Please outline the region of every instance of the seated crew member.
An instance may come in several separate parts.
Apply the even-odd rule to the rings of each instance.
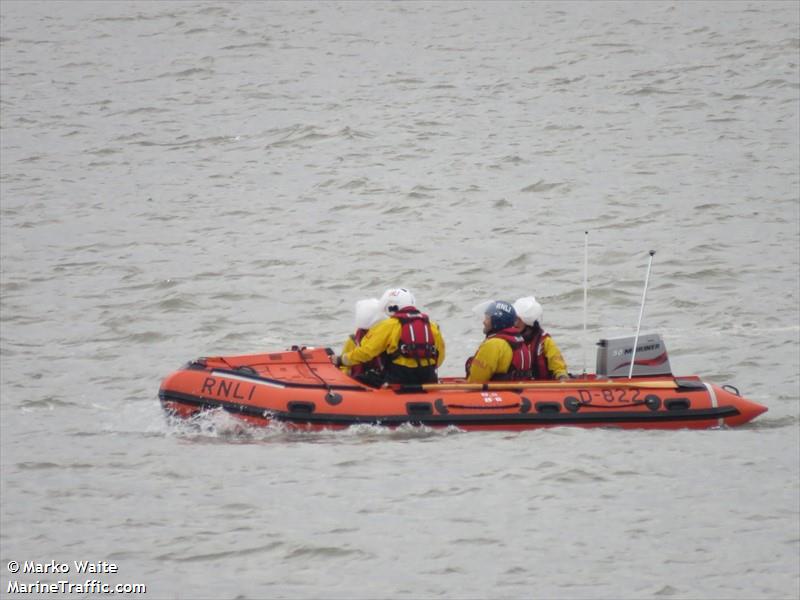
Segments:
[[[383,315],[378,298],[370,298],[357,301],[355,305],[355,333],[346,338],[341,354],[349,353],[360,344],[370,327],[382,320]],[[382,384],[384,377],[384,369],[382,358],[378,356],[370,361],[349,367],[343,365],[339,368],[347,374],[369,385],[377,387]]]
[[[531,375],[532,360],[529,347],[515,326],[517,316],[513,306],[509,302],[493,301],[486,308],[484,313],[483,330],[486,336],[474,356],[469,359],[466,364],[467,382],[472,383],[483,383],[494,380],[529,379]]]
[[[433,383],[438,382],[437,369],[443,362],[445,355],[445,344],[438,326],[416,308],[413,294],[404,288],[388,289],[379,300],[387,318],[373,325],[361,340],[359,345],[336,359],[337,364],[350,367],[368,362],[382,356],[386,383],[414,384]]]
[[[543,313],[543,309],[540,303],[536,301],[535,296],[519,298],[514,304],[517,315],[517,320],[516,324],[530,348],[533,360],[533,378],[538,380],[553,379],[565,380],[569,377],[566,363],[560,350],[557,345],[548,333],[544,331],[541,325]]]

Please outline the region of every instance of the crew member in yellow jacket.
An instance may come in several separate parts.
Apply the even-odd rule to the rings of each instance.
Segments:
[[[532,354],[533,364],[533,378],[539,380],[563,380],[569,377],[567,366],[562,354],[556,343],[548,333],[544,331],[541,325],[543,313],[542,305],[532,296],[518,299],[513,305],[517,314],[517,320],[516,324],[529,346]]]
[[[473,357],[469,358],[465,366],[468,383],[483,383],[493,380],[521,380],[530,379],[532,375],[532,359],[529,347],[515,325],[517,318],[515,310],[510,303],[502,301],[493,301],[485,307],[483,325],[483,330],[486,336]]]
[[[380,301],[387,318],[373,325],[355,348],[342,354],[335,362],[346,367],[366,363],[378,357],[383,357],[386,383],[412,384],[434,383],[438,381],[437,369],[445,359],[445,344],[438,325],[416,308],[413,294],[404,288],[389,289],[384,293]]]
[[[370,328],[383,319],[383,312],[380,305],[380,300],[376,298],[369,298],[357,301],[355,307],[355,323],[356,329],[354,334],[349,335],[346,339],[342,349],[341,354],[349,353],[358,347]],[[341,365],[340,369],[349,375],[368,385],[380,386],[385,378],[382,358],[378,356],[370,361],[356,365],[350,366]]]

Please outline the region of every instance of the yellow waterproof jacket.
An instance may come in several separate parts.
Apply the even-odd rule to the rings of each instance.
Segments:
[[[551,336],[546,336],[541,344],[542,350],[547,362],[548,370],[555,379],[563,377],[568,377],[568,372],[566,363],[560,350]]]
[[[343,355],[351,351],[357,347],[352,334],[346,338],[340,355]],[[350,372],[350,367],[343,364],[339,368],[348,375]]]
[[[507,341],[497,336],[483,340],[472,360],[467,379],[468,383],[484,383],[490,381],[495,374],[503,374],[508,372],[511,366],[513,357],[513,349]]]
[[[471,383],[484,383],[490,381],[494,375],[507,373],[511,367],[513,355],[513,350],[510,344],[501,338],[494,337],[485,340],[479,347],[471,363],[467,381]],[[567,366],[559,348],[550,336],[545,336],[540,345],[541,351],[546,360],[548,370],[555,379],[568,376]]]
[[[389,317],[371,327],[358,346],[341,354],[342,364],[348,366],[367,362],[384,353],[392,354],[398,350],[402,329],[402,325],[399,319]],[[438,352],[437,360],[429,359],[422,359],[418,360],[400,355],[393,359],[392,363],[407,367],[429,366],[435,363],[437,367],[441,365],[445,357],[445,344],[438,325],[432,321],[429,322],[434,338],[434,344]]]

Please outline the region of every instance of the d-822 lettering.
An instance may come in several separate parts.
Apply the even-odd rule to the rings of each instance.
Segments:
[[[639,403],[641,391],[637,389],[630,390],[624,389],[606,389],[598,390],[594,389],[592,390],[578,390],[579,399],[582,404],[591,404],[593,400],[610,404],[616,403],[621,404],[630,404]]]

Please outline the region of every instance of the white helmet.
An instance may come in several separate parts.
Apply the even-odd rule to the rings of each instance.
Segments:
[[[368,329],[373,325],[383,318],[381,307],[380,300],[376,298],[370,298],[357,301],[355,305],[355,325],[357,329]]]
[[[543,309],[540,303],[533,296],[527,297],[519,298],[513,305],[518,317],[528,326],[533,326],[537,320],[542,326]]]
[[[391,315],[398,310],[407,306],[415,306],[415,299],[412,293],[407,288],[393,288],[385,291],[380,300],[380,305],[382,309],[387,315]]]

